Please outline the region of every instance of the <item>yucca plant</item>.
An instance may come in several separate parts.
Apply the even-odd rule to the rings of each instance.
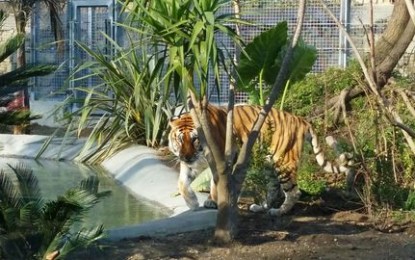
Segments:
[[[111,45],[107,49],[113,50],[111,55],[89,48],[81,42],[77,44],[92,58],[93,62],[87,62],[80,67],[74,73],[87,69],[92,72],[86,76],[73,79],[76,85],[87,77],[99,77],[103,84],[86,88],[76,88],[86,94],[81,107],[71,118],[80,118],[78,130],[90,126],[92,121],[94,129],[81,155],[81,160],[98,160],[107,157],[113,152],[132,142],[138,142],[153,147],[160,144],[170,116],[171,108],[177,106],[171,102],[181,101],[188,88],[199,92],[198,97],[207,92],[209,77],[213,74],[214,81],[219,87],[219,65],[226,69],[225,54],[220,47],[220,43],[215,40],[215,34],[221,33],[225,36],[237,38],[232,28],[228,26],[235,17],[228,14],[219,14],[219,9],[229,2],[225,1],[205,1],[182,0],[178,1],[126,1],[124,7],[128,18],[121,25],[131,36],[129,47],[122,47],[107,37]],[[102,114],[101,118],[91,117],[98,112]],[[79,100],[70,100],[70,102],[79,102]]]
[[[30,77],[42,76],[47,75],[55,71],[56,67],[51,65],[27,65],[5,73],[0,75],[0,122],[4,125],[19,125],[26,124],[31,120],[38,119],[40,115],[33,115],[27,110],[15,110],[12,102],[16,100],[14,93],[22,90],[27,86],[24,84]],[[4,61],[18,50],[25,42],[25,34],[20,33],[8,39],[4,42],[0,43],[0,63]],[[0,28],[1,28],[6,18],[4,11],[0,9]]]
[[[137,0],[124,2],[125,9],[129,10],[130,17],[140,26],[137,30],[145,33],[154,46],[163,46],[167,52],[169,58],[165,61],[168,65],[168,71],[177,77],[176,87],[182,94],[190,90],[198,97],[205,96],[209,91],[210,77],[217,88],[220,88],[220,68],[229,73],[229,65],[232,59],[230,51],[223,48],[225,44],[218,39],[230,41],[237,45],[242,43],[233,26],[237,23],[242,24],[249,24],[238,18],[231,12],[226,11],[231,3],[226,0],[177,0],[165,1],[159,0],[150,2]]]
[[[0,259],[49,259],[62,258],[74,249],[87,246],[91,243],[103,237],[104,233],[103,226],[101,225],[91,229],[81,229],[77,231],[71,230],[73,224],[81,220],[85,213],[95,205],[101,197],[110,194],[106,192],[98,192],[98,179],[93,176],[82,181],[78,187],[69,190],[55,200],[45,202],[42,198],[37,179],[31,170],[23,165],[19,165],[15,167],[9,165],[15,174],[15,178],[0,170]]]
[[[85,93],[83,100],[68,99],[68,102],[76,102],[80,103],[80,109],[70,116],[77,121],[78,131],[88,127],[94,128],[80,155],[80,160],[98,161],[110,155],[114,152],[132,143],[141,143],[154,148],[160,144],[163,132],[166,128],[168,116],[166,112],[172,108],[169,102],[170,92],[170,83],[162,77],[165,69],[163,53],[148,54],[146,45],[131,41],[131,45],[136,47],[125,48],[108,38],[113,54],[107,55],[99,51],[93,50],[79,41],[78,44],[93,60],[85,63],[74,71],[74,75],[86,69],[92,72],[85,77],[97,77],[102,81],[97,86],[77,87],[76,91]],[[74,78],[75,85],[85,78]]]

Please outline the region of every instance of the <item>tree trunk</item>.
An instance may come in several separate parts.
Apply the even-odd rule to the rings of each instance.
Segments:
[[[219,169],[218,174],[219,178],[217,183],[218,199],[218,208],[217,219],[214,237],[215,241],[220,244],[225,244],[231,242],[235,236],[237,232],[238,215],[236,201],[237,196],[233,193],[234,189],[232,186],[234,182],[232,180],[233,175],[231,169]]]
[[[378,87],[383,87],[388,81],[390,77],[392,72],[407,49],[409,45],[412,41],[415,34],[415,27],[412,21],[409,19],[406,27],[403,33],[397,42],[395,43],[394,48],[391,49],[388,56],[386,56],[384,60],[376,66],[378,81]]]
[[[415,35],[415,27],[410,17],[404,0],[395,1],[393,12],[385,30],[375,44],[375,69],[377,81],[377,88],[380,90],[386,85],[394,69],[412,41]],[[351,86],[343,102],[348,103],[352,100],[365,94],[365,90],[360,86]],[[329,99],[326,107],[330,108],[339,104],[340,95]],[[323,114],[325,107],[319,107],[314,110],[314,114]],[[362,72],[362,74],[362,80],[364,77]]]
[[[405,0],[396,0],[394,6],[393,10],[389,20],[387,26],[381,36],[378,40],[375,45],[376,52],[375,53],[375,65],[377,66],[382,63],[389,54],[390,50],[394,49],[394,46],[399,39],[402,35],[408,23],[410,17],[406,7]]]
[[[23,82],[25,85],[24,89],[15,93],[16,99],[20,99],[15,101],[15,102],[19,104],[19,109],[26,110],[30,110],[29,97],[29,93],[28,89],[27,82]],[[17,32],[26,35],[27,15],[23,10],[14,10],[16,28]],[[27,65],[26,59],[26,55],[25,50],[26,44],[24,42],[17,52],[17,68],[24,67]],[[29,134],[29,129],[26,125],[26,122],[22,125],[16,126],[13,127],[13,134]]]
[[[194,95],[191,94],[191,104],[189,105],[191,114],[198,131],[199,139],[204,146],[209,148],[205,152],[212,174],[216,184],[216,188],[218,211],[217,220],[214,238],[216,243],[225,244],[232,240],[236,231],[236,204],[232,198],[233,192],[231,187],[232,183],[229,179],[231,175],[232,168],[227,165],[224,152],[224,144],[226,139],[224,126],[219,130],[220,126],[213,126],[209,120],[210,112],[207,108],[207,100],[205,100],[198,102]],[[216,111],[218,114],[224,111]],[[225,116],[224,115],[216,115],[219,117]]]
[[[218,211],[217,220],[214,238],[216,242],[225,244],[233,240],[237,233],[238,218],[237,195],[234,178],[232,171],[235,153],[234,152],[233,125],[233,114],[235,91],[236,68],[234,67],[233,72],[231,81],[230,79],[228,108],[226,122],[225,149],[224,151],[225,159],[223,171],[223,175],[218,172],[218,183],[217,187],[218,195]],[[234,13],[236,18],[240,18],[240,0],[233,0],[232,3]],[[237,45],[236,47],[234,57],[234,63],[236,67],[238,63],[241,49]],[[241,36],[240,28],[238,24],[236,24],[235,32],[240,38]]]

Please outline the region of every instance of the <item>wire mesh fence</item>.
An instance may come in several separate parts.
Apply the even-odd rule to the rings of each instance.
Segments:
[[[64,53],[57,53],[51,32],[46,8],[40,5],[36,8],[32,22],[32,39],[29,52],[33,62],[48,62],[60,65],[60,69],[53,75],[36,79],[33,83],[32,91],[34,99],[62,100],[67,94],[72,92],[75,85],[69,84],[67,80],[73,68],[78,64],[88,60],[87,55],[74,44],[74,40],[82,42],[91,48],[105,50],[106,43],[102,33],[120,36],[121,34],[112,34],[116,25],[117,17],[114,16],[114,10],[106,6],[93,5],[95,1],[79,1],[91,3],[91,6],[81,6],[77,9],[67,9],[62,15],[62,22],[67,25],[65,29],[66,40]],[[317,49],[318,57],[313,69],[315,73],[321,72],[329,67],[338,66],[343,67],[352,56],[343,36],[334,22],[325,11],[318,1],[308,1],[302,35],[303,40]],[[241,17],[254,22],[258,26],[245,26],[241,28],[242,36],[247,43],[260,33],[282,21],[287,21],[291,33],[296,25],[298,0],[251,0],[249,1],[241,1]],[[360,51],[365,52],[368,47],[366,33],[362,26],[369,24],[368,17],[369,7],[365,1],[332,0],[334,1],[325,1],[331,11],[346,27]],[[375,29],[376,37],[381,34],[393,9],[393,4],[383,3],[375,5]],[[209,94],[212,101],[218,103],[226,102],[228,97],[228,76],[223,73],[220,82],[220,90],[213,86]],[[230,41],[218,34],[218,39],[222,41],[227,51],[233,53],[233,47]],[[86,87],[98,84],[91,78],[88,80],[80,81],[75,84]],[[412,50],[408,49],[401,64],[405,65],[411,62]],[[245,102],[246,96],[237,94],[237,102]],[[233,11],[230,4],[224,12]]]

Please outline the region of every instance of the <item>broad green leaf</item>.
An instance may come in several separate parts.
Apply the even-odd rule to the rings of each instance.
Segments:
[[[315,47],[305,44],[304,41],[299,41],[296,47],[293,52],[293,57],[289,69],[289,80],[293,83],[304,78],[306,74],[310,72],[317,58],[317,51]]]
[[[264,78],[266,81],[275,80],[275,75],[277,75],[278,71],[270,71],[271,68],[276,69],[280,69],[275,67],[275,62],[282,49],[287,42],[287,34],[288,28],[286,22],[281,22],[274,27],[262,33],[253,39],[253,41],[247,45],[241,55],[241,59],[237,68],[238,78],[238,87],[241,89],[247,90],[251,87],[251,83],[260,73],[262,70],[264,73]]]

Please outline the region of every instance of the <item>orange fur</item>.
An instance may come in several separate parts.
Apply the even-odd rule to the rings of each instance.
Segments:
[[[269,156],[272,160],[276,171],[279,175],[280,184],[284,192],[286,198],[282,206],[278,209],[270,209],[271,215],[279,215],[287,213],[297,201],[300,193],[296,181],[296,173],[303,147],[304,139],[310,141],[318,163],[325,171],[337,173],[349,171],[349,155],[341,157],[345,158],[341,165],[337,165],[330,162],[325,159],[311,125],[305,119],[277,109],[271,109],[261,130],[259,137],[268,142],[269,150]],[[208,167],[200,145],[197,139],[197,132],[191,118],[190,114],[184,114],[177,119],[172,120],[170,124],[172,128],[169,137],[169,149],[179,157],[181,164],[181,175],[179,179],[179,184],[180,192],[185,199],[190,208],[199,204],[194,201],[194,193],[185,185],[190,185],[191,181],[197,176],[200,167]],[[238,105],[234,107],[234,124],[233,128],[234,136],[241,142],[245,142],[252,127],[261,109],[260,107],[248,105]],[[224,152],[225,141],[226,115],[226,107],[208,106],[208,114],[211,130],[220,147]],[[215,183],[211,182],[211,194],[216,196]]]

